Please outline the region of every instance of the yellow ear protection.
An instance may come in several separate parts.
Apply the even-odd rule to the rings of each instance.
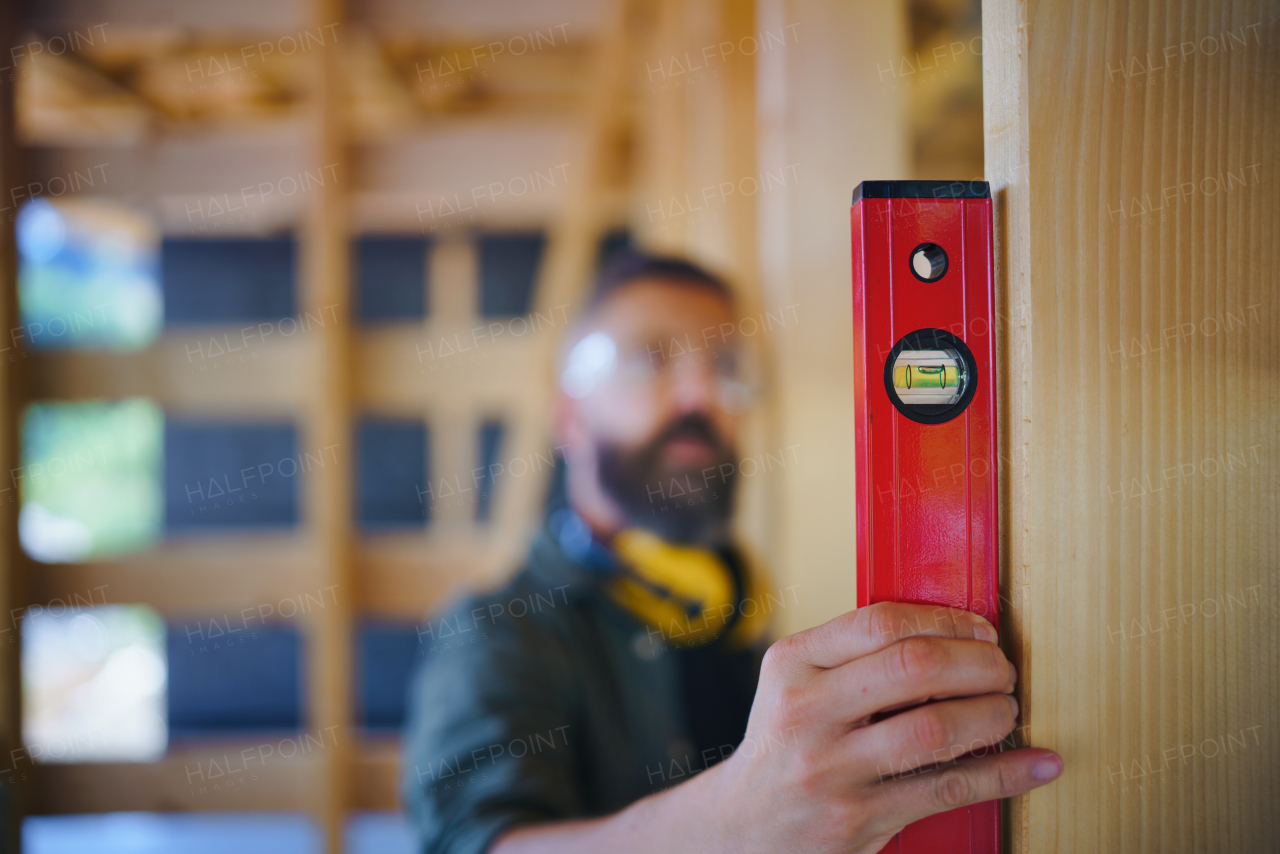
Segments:
[[[762,636],[767,626],[766,610],[758,595],[762,588],[759,578],[744,565],[740,582],[722,557],[712,550],[671,544],[647,530],[632,528],[617,533],[610,543],[621,570],[611,579],[607,589],[610,597],[649,627],[650,631],[676,646],[693,646],[712,641],[729,628],[728,641],[735,646],[746,647]]]

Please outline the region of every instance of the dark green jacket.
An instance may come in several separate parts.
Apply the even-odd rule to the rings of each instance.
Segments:
[[[712,680],[731,689],[733,710],[744,726],[758,676],[763,647],[734,653],[714,643],[696,653],[669,647],[602,594],[600,574],[570,560],[545,529],[533,544],[525,566],[502,590],[464,598],[418,630],[427,657],[411,688],[402,789],[424,851],[430,854],[482,854],[501,832],[513,825],[610,814],[647,795],[676,784],[726,757],[741,738],[741,731],[721,744],[697,745],[695,732],[708,733],[690,718],[708,713],[690,707],[691,696]]]

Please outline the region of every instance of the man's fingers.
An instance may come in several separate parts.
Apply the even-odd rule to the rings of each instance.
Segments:
[[[1018,705],[1010,695],[988,694],[984,696],[928,704],[849,733],[840,749],[847,753],[852,767],[865,780],[880,780],[910,772],[922,767],[930,767],[994,745],[1014,730]]]
[[[937,637],[917,636],[896,643],[886,648],[816,675],[812,688],[831,697],[842,723],[862,720],[873,714],[935,699],[1012,692],[1016,681],[1016,671],[996,644],[980,641]]]
[[[895,830],[933,814],[980,802],[1014,796],[1051,782],[1062,773],[1062,759],[1052,751],[1035,748],[1022,749],[978,758],[965,758],[949,766],[872,785],[884,786],[877,798],[880,816],[888,828]]]
[[[960,609],[931,605],[881,602],[848,612],[821,625],[798,633],[779,642],[785,654],[797,657],[801,663],[824,669],[834,668],[887,647],[905,638],[922,636],[973,639],[995,642],[996,632],[989,622],[977,615]]]

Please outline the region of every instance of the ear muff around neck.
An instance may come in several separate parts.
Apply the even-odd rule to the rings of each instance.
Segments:
[[[672,544],[643,529],[625,529],[614,536],[611,545],[622,570],[611,580],[608,589],[611,598],[630,612],[664,640],[677,646],[693,646],[716,640],[730,625],[732,638],[744,645],[762,634],[765,620],[746,618],[743,603],[751,594],[752,585],[744,570],[741,580],[718,553],[709,549]]]

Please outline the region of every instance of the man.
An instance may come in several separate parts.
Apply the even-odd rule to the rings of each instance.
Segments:
[[[946,809],[1021,793],[1058,777],[1062,761],[1049,750],[989,750],[1013,730],[1017,707],[1011,695],[1017,677],[985,619],[961,611],[887,603],[864,608],[762,648],[763,581],[731,539],[738,420],[745,397],[731,292],[720,280],[688,262],[630,254],[606,270],[561,359],[555,425],[563,455],[562,477],[525,566],[502,591],[465,599],[432,625],[433,652],[412,689],[403,790],[427,852],[446,854],[565,852],[741,851],[876,852],[907,823]]]

